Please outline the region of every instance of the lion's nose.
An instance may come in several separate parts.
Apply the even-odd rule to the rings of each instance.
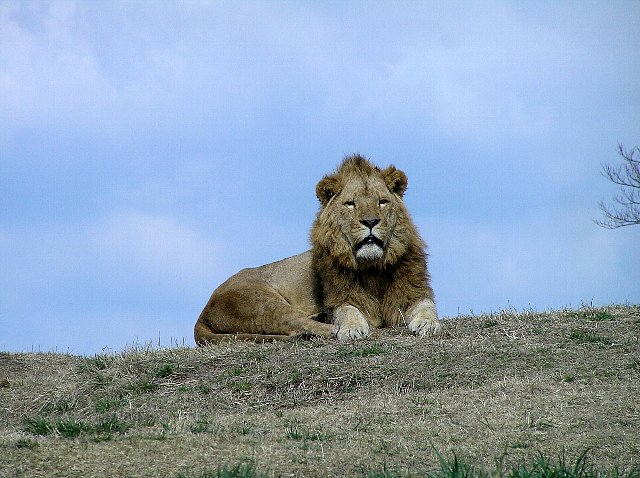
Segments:
[[[380,222],[380,219],[376,218],[366,218],[360,220],[361,224],[365,225],[366,226],[371,230],[374,226]]]

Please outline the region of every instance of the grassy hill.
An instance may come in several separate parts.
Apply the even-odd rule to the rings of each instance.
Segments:
[[[142,347],[119,354],[87,357],[48,353],[0,353],[0,477],[116,477],[301,476],[418,476],[436,472],[450,477],[476,476],[484,471],[498,475],[525,476],[534,469],[570,469],[575,477],[604,474],[640,477],[640,306],[614,306],[542,313],[509,311],[479,316],[463,316],[447,321],[442,337],[417,339],[398,329],[378,331],[365,341],[346,344],[324,339],[268,344],[226,343],[199,349],[155,349]]]

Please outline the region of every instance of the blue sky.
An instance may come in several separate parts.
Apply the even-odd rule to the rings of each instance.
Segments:
[[[0,351],[43,350],[89,354],[120,350],[133,344],[193,344],[192,327],[213,289],[235,271],[293,255],[308,249],[308,231],[318,206],[314,191],[316,182],[337,166],[345,154],[360,152],[381,166],[395,164],[410,177],[406,201],[429,248],[431,273],[441,316],[496,311],[506,307],[543,309],[640,301],[640,226],[609,231],[595,226],[598,200],[611,198],[617,190],[600,175],[601,164],[617,162],[616,144],[640,145],[640,1],[566,2],[223,2],[54,2],[0,1]]]

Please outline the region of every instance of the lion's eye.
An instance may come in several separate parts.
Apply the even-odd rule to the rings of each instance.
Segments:
[[[382,207],[386,206],[389,202],[387,199],[380,199],[379,202],[379,206]]]
[[[355,204],[354,201],[347,201],[343,204],[348,208],[351,209],[355,208]]]

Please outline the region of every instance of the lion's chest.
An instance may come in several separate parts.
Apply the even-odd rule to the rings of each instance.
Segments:
[[[360,309],[362,313],[366,316],[372,326],[379,327],[398,325],[403,323],[403,317],[408,306],[408,298],[403,295],[394,285],[393,278],[386,274],[372,275],[360,277],[357,286],[358,294],[354,295],[354,305]]]

